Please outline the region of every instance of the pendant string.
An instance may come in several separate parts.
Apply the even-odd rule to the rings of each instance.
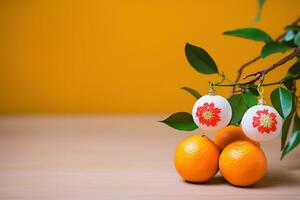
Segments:
[[[257,86],[257,90],[259,94],[258,100],[258,104],[263,105],[267,103],[265,102],[263,94],[264,94],[264,90],[261,86],[262,82],[260,82]]]
[[[219,85],[223,83],[224,82],[226,78],[224,72],[221,73],[222,79],[222,80],[215,82],[213,82],[209,81],[209,84],[212,89],[214,89],[214,87]]]
[[[217,82],[213,82],[209,81],[210,89],[209,87],[208,93],[209,95],[213,95],[217,94],[215,92],[215,86],[217,86],[223,83],[226,79],[224,72],[221,73],[222,78],[223,79]]]
[[[257,92],[258,90],[259,96],[260,98],[264,98],[263,97],[264,90],[261,86],[262,83],[260,82],[257,87]]]

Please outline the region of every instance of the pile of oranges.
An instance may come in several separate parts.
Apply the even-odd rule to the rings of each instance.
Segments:
[[[237,186],[249,186],[258,182],[265,175],[267,166],[267,161],[264,153],[260,147],[259,143],[247,138],[240,127],[228,126],[216,133],[215,137],[213,141],[204,135],[195,135],[187,138],[179,144],[176,150],[174,159],[175,167],[180,176],[187,181],[192,182],[204,182],[208,181],[214,177],[219,169],[221,174],[230,184]]]

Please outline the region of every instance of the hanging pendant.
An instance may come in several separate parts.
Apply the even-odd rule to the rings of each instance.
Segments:
[[[251,139],[259,142],[268,141],[272,140],[278,137],[281,133],[282,126],[283,122],[283,120],[279,114],[273,107],[266,105],[265,106],[265,101],[261,98],[259,101],[259,105],[254,106],[248,109],[244,115],[241,122],[241,127],[246,135],[247,137],[251,138]]]
[[[230,121],[232,116],[232,110],[230,105],[228,101],[223,97],[215,94],[215,91],[211,87],[208,94],[198,99],[194,105],[192,112],[193,119],[195,123],[199,128],[200,129],[208,132],[212,132],[217,131],[222,128],[226,127]]]

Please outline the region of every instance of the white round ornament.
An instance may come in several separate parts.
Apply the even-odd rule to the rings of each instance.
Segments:
[[[260,142],[273,140],[281,134],[282,124],[283,124],[283,120],[279,114],[273,107],[267,105],[263,105],[265,104],[263,99],[261,99],[259,105],[254,106],[248,109],[244,115],[241,122],[241,127],[243,130],[246,136],[252,139],[252,140]]]
[[[209,132],[213,132],[218,130],[227,126],[231,119],[232,115],[232,110],[230,105],[228,101],[223,97],[215,94],[213,90],[211,88],[208,95],[203,96],[197,100],[195,104],[194,105],[192,112],[193,119],[195,123],[201,130]]]

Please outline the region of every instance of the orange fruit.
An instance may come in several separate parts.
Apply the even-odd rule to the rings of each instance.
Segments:
[[[252,185],[258,182],[265,175],[267,167],[267,161],[264,152],[257,146],[247,141],[238,141],[232,143],[225,147],[220,156],[219,161],[219,168],[222,175],[227,181],[234,185],[239,186],[247,186]]]
[[[248,141],[258,146],[259,146],[259,143],[255,141],[252,140],[245,135],[241,127],[231,125],[221,129],[215,134],[214,141],[221,151],[228,145],[233,142],[238,141]]]
[[[180,176],[187,181],[194,182],[204,182],[209,180],[215,175],[218,170],[218,163],[220,152],[217,146],[207,137],[203,135],[195,135],[190,137],[189,137],[182,141],[177,147],[175,152],[174,161],[175,167]]]

